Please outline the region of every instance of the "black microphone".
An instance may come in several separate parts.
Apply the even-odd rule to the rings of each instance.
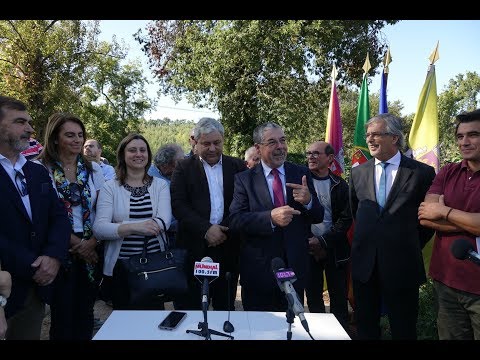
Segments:
[[[298,316],[305,330],[309,333],[309,329],[307,321],[304,316],[304,306],[300,301],[296,292],[292,284],[296,279],[296,277],[292,269],[285,269],[285,265],[284,261],[280,258],[277,257],[272,259],[271,266],[273,272],[279,286],[281,290],[285,293],[290,307],[294,314]]]
[[[467,259],[473,262],[478,265],[480,265],[480,256],[474,249],[474,247],[470,241],[462,238],[463,239],[458,239],[453,242],[450,248],[453,255],[456,259],[463,260]]]
[[[232,323],[230,321],[230,296],[231,278],[231,274],[230,272],[226,272],[227,287],[227,291],[228,311],[228,320],[225,321],[223,326],[223,330],[228,333],[232,333],[234,331],[234,327]]]
[[[202,281],[202,311],[205,312],[208,310],[209,302],[209,277],[205,276],[200,277],[204,279],[200,280]],[[201,263],[213,263],[213,260],[209,257],[206,257],[202,258]]]

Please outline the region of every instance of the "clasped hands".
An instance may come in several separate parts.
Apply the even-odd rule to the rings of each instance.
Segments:
[[[293,208],[288,205],[283,206],[272,209],[271,214],[272,223],[277,226],[284,227],[288,225],[292,220],[294,215],[299,215],[302,213],[300,211]],[[307,184],[306,175],[302,176],[302,184],[286,183],[286,186],[293,189],[293,196],[294,200],[304,205],[308,205],[311,200],[311,196],[310,191]]]
[[[428,220],[432,221],[441,220],[445,218],[450,208],[445,205],[444,200],[444,195],[440,195],[438,202],[422,202],[419,207],[418,212],[418,220]]]

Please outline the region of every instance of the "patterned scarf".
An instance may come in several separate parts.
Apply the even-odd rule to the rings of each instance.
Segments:
[[[93,233],[92,228],[92,224],[90,219],[91,191],[87,181],[90,173],[84,162],[83,158],[79,155],[77,158],[77,163],[76,182],[79,186],[81,190],[81,200],[80,204],[82,208],[83,232],[83,239],[87,240],[90,239]],[[73,229],[74,220],[73,217],[71,198],[70,182],[66,179],[64,171],[60,163],[57,161],[52,168],[53,175],[56,187],[59,193],[59,197],[63,202]],[[95,271],[95,266],[86,262],[86,266],[88,277],[91,282],[95,281],[94,275]]]

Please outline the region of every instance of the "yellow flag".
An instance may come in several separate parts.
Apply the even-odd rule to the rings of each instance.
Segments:
[[[437,174],[439,167],[439,133],[438,120],[437,97],[436,79],[435,72],[435,65],[431,64],[429,69],[426,80],[421,92],[417,107],[417,111],[415,115],[409,136],[409,144],[414,158],[434,167]]]

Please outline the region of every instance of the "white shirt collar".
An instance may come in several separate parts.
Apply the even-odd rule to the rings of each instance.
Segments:
[[[266,178],[269,174],[270,175],[272,168],[271,168],[262,161],[264,160],[261,160],[263,171]],[[284,164],[281,165],[281,166],[277,168],[280,174],[281,174],[285,176]]]
[[[387,162],[390,164],[396,165],[398,167],[400,163],[401,159],[401,155],[400,151],[397,150],[397,153],[391,158],[386,161]],[[375,157],[375,165],[377,165],[383,161],[376,159]]]

